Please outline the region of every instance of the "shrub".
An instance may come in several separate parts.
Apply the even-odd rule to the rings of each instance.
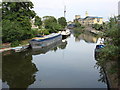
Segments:
[[[14,47],[19,46],[20,43],[17,39],[15,42],[14,40],[11,44],[11,47]]]

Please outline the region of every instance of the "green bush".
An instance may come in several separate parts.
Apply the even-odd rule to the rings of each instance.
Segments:
[[[102,30],[103,28],[103,26],[99,24],[93,24],[95,25],[91,26],[97,30]]]
[[[108,26],[103,37],[107,38],[106,39],[106,41],[105,45],[106,45],[101,51],[99,54],[100,57],[98,58],[98,62],[97,62],[99,65],[104,67],[104,65],[105,67],[108,62],[112,63],[110,62],[113,62],[116,64],[112,65],[111,63],[111,67],[109,71],[109,72],[113,74],[113,73],[117,73],[118,72],[117,69],[119,69],[120,63],[119,59],[120,57],[120,53],[119,55],[120,49],[120,38],[119,40],[120,34],[119,35],[120,31],[120,27],[118,27],[118,22],[117,24],[118,20],[115,16],[114,18],[110,18],[110,21],[107,26]]]
[[[20,42],[21,41],[15,40],[17,41],[13,41],[11,44],[11,47],[14,47],[19,46]]]
[[[48,29],[41,29],[39,32],[40,35],[46,35],[50,34]]]
[[[79,22],[75,22],[75,27],[81,27],[82,26]]]

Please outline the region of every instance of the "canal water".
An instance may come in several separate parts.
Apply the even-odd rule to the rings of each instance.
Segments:
[[[3,66],[2,71],[2,87],[5,88],[106,88],[107,90],[107,86],[104,74],[101,69],[96,67],[96,62],[94,55],[94,51],[96,44],[97,38],[93,35],[87,32],[88,33],[77,34],[73,33],[67,38],[57,43],[53,46],[50,46],[44,49],[40,50],[28,50],[24,52],[22,52],[16,53],[11,51],[3,53],[2,66]]]

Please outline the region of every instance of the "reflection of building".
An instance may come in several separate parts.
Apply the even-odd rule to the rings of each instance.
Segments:
[[[75,39],[76,43],[77,42],[81,40],[85,40],[85,42],[90,43],[96,43],[97,40],[98,39],[90,34],[84,33],[86,34],[81,34],[77,37]]]
[[[75,15],[75,20],[73,21],[77,21],[81,24],[86,25],[99,24],[103,24],[103,17],[91,16],[88,15],[88,13],[87,11],[85,15],[87,16],[84,18],[79,17],[81,18],[78,18],[77,16],[77,19]]]

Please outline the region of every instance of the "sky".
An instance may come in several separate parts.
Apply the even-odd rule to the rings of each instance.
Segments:
[[[118,3],[120,0],[30,0],[33,2],[34,6],[34,10],[38,16],[42,17],[45,16],[54,16],[56,18],[63,17],[64,15],[64,6],[66,6],[66,17],[67,21],[73,21],[73,20],[75,17],[75,15],[81,15],[82,18],[86,17],[85,16],[85,12],[87,11],[89,16],[102,16],[105,22],[106,21],[110,18],[109,17],[113,16],[118,15]]]

